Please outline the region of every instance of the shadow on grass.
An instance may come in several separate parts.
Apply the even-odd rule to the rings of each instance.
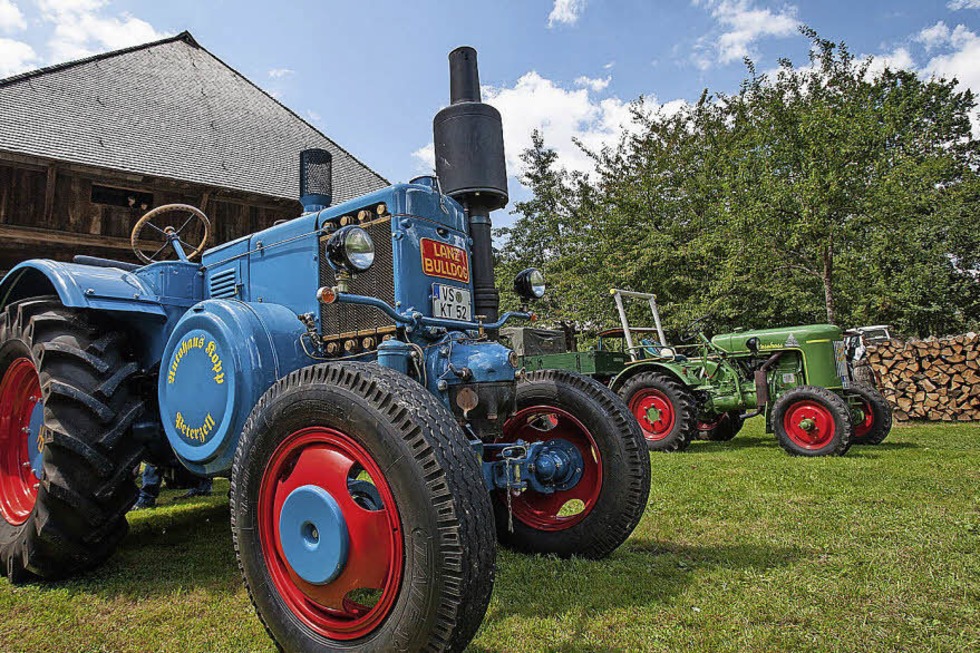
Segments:
[[[48,585],[81,594],[93,594],[109,599],[123,598],[134,601],[191,592],[201,589],[213,595],[233,594],[241,588],[241,582],[232,544],[228,503],[221,499],[212,499],[205,502],[201,501],[170,505],[164,508],[130,515],[130,532],[114,555],[102,566],[82,576]]]
[[[789,564],[809,554],[804,549],[761,545],[739,545],[725,546],[673,544],[634,537],[608,559],[599,561],[575,559],[568,560],[539,556],[522,556],[501,550],[493,604],[485,620],[487,627],[516,618],[523,620],[558,618],[564,631],[583,635],[595,629],[595,620],[604,613],[624,609],[657,610],[658,605],[667,609],[700,574],[713,569],[751,570],[757,573]],[[571,642],[547,650],[561,652],[583,650],[580,636],[571,636]],[[466,650],[478,653],[493,653],[499,650],[492,645],[475,644]]]

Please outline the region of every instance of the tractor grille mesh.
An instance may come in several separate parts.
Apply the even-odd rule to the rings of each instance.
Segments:
[[[375,245],[375,261],[371,269],[357,276],[349,285],[349,293],[376,297],[394,306],[395,300],[393,258],[390,216],[361,224],[371,237]],[[346,304],[321,305],[321,325],[323,339],[330,340],[376,333],[380,330],[389,331],[396,325],[384,314],[376,308]],[[320,256],[320,286],[333,287],[336,283],[336,277],[325,256]]]

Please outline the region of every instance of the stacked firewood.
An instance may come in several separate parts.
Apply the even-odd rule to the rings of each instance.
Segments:
[[[874,373],[878,387],[893,405],[895,417],[900,420],[967,421],[980,420],[980,338],[975,332],[963,335],[939,339],[914,340],[904,343],[892,340],[881,343],[868,349],[867,361]]]

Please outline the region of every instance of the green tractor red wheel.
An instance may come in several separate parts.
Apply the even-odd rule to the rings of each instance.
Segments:
[[[781,446],[791,455],[810,456],[844,455],[849,447],[852,429],[851,412],[846,402],[838,395],[822,387],[800,386],[785,393],[774,403],[771,416],[773,429]]]
[[[735,437],[740,431],[744,423],[739,411],[729,411],[716,416],[710,420],[699,420],[697,427],[699,433],[702,439],[713,441],[729,441]]]
[[[661,372],[647,371],[628,378],[618,390],[618,394],[627,404],[634,420],[638,423],[649,450],[671,452],[685,450],[699,430],[695,397],[688,388],[674,377]]]
[[[564,370],[545,370],[531,373],[517,385],[517,413],[505,423],[498,443],[552,441],[573,446],[582,462],[581,474],[571,488],[544,493],[528,488],[516,494],[501,490],[492,493],[498,539],[503,545],[521,552],[599,558],[607,556],[627,539],[640,520],[646,505],[650,480],[650,462],[641,432],[628,409],[614,393],[594,380]]]
[[[670,400],[662,391],[656,388],[646,388],[640,390],[630,398],[629,406],[632,413],[639,423],[646,439],[652,442],[657,442],[670,435],[677,420],[676,413]]]
[[[865,445],[876,445],[881,443],[888,435],[892,427],[893,419],[891,406],[885,398],[876,388],[862,384],[854,384],[847,390],[853,409],[854,431],[851,438],[852,444]]]
[[[292,372],[267,391],[252,410],[237,447],[232,472],[231,503],[233,538],[246,587],[269,634],[282,650],[305,652],[321,651],[462,650],[478,629],[492,592],[495,555],[493,517],[478,458],[449,410],[420,384],[397,372],[370,363],[324,363]]]

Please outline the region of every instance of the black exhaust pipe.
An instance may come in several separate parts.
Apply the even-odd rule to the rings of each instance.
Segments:
[[[507,178],[501,116],[497,110],[481,101],[477,54],[472,47],[459,47],[449,54],[451,104],[436,115],[433,123],[436,169],[442,191],[462,204],[467,212],[471,237],[473,241],[472,260],[475,311],[489,322],[495,322],[499,316],[499,294],[495,287],[490,213],[508,203]]]

